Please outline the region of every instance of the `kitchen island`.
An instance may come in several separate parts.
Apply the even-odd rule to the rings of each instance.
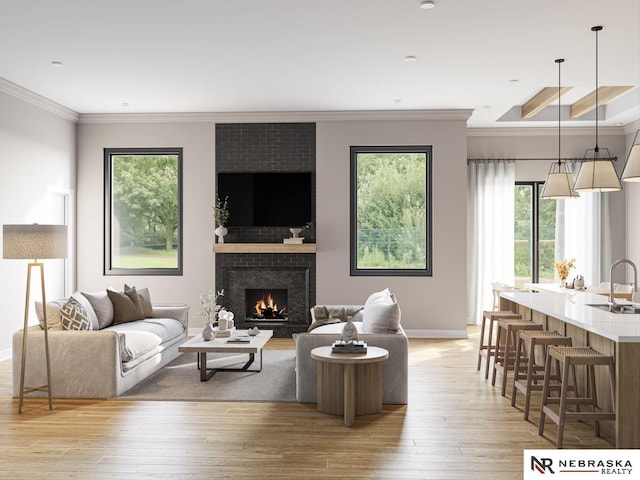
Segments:
[[[607,304],[607,296],[586,292],[570,291],[566,293],[501,292],[501,310],[512,310],[550,330],[554,330],[564,335],[572,337],[573,346],[590,346],[602,353],[614,356],[616,375],[616,385],[615,406],[616,418],[615,425],[611,422],[601,422],[604,436],[614,441],[617,448],[640,448],[640,409],[638,405],[640,398],[640,314],[615,314],[589,305],[592,304]],[[605,371],[596,372],[596,380],[599,406],[604,409],[611,408],[609,380]],[[585,388],[585,377],[578,377],[579,388]]]

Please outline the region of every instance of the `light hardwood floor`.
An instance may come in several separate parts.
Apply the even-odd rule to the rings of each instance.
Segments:
[[[522,402],[517,409],[475,369],[478,328],[469,327],[470,338],[463,340],[411,340],[409,363],[409,404],[405,406],[385,406],[382,413],[358,417],[353,427],[345,428],[342,417],[317,412],[315,404],[216,402],[135,402],[125,401],[55,400],[53,412],[47,409],[46,400],[27,398],[23,415],[17,415],[17,400],[10,398],[11,366],[9,361],[0,362],[0,479],[215,479],[222,478],[245,479],[459,479],[484,478],[512,480],[522,478],[523,449],[554,448],[556,427],[548,421],[543,438],[537,435],[538,403],[532,403],[531,423],[522,419]],[[610,442],[594,436],[591,426],[570,421],[565,430],[565,448],[614,448]],[[293,348],[292,340],[272,339],[267,348]]]

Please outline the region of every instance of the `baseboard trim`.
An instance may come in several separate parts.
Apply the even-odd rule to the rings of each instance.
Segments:
[[[7,348],[9,349],[1,350],[0,351],[0,361],[2,361],[7,360],[12,358],[12,348]]]
[[[405,329],[405,332],[409,338],[443,338],[460,339],[464,339],[468,338],[468,334],[467,330],[427,330],[421,329],[417,330],[413,329]]]

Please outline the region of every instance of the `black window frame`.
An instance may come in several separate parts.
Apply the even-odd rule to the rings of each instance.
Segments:
[[[104,241],[103,246],[104,258],[103,271],[104,275],[113,276],[183,276],[183,167],[183,147],[150,147],[148,148],[104,148]],[[177,195],[178,209],[177,260],[178,264],[176,268],[132,268],[112,267],[112,220],[113,216],[112,205],[112,157],[120,155],[176,155],[178,159],[178,176]]]
[[[433,276],[432,231],[433,206],[432,197],[432,179],[433,147],[429,145],[396,145],[392,146],[350,146],[350,276],[366,276],[429,277]],[[424,153],[426,157],[425,173],[426,177],[425,182],[426,219],[425,223],[426,231],[425,249],[426,255],[425,268],[414,269],[398,268],[358,268],[357,262],[358,250],[357,227],[357,192],[358,188],[357,181],[357,158],[359,153],[382,153],[386,154],[417,153]]]

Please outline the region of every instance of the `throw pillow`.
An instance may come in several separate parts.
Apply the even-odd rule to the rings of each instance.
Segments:
[[[365,307],[370,304],[381,298],[385,298],[392,294],[391,293],[387,287],[383,290],[378,292],[375,292],[370,295],[365,302]]]
[[[393,293],[383,297],[379,297],[368,305],[365,305],[363,312],[363,322],[362,327],[364,333],[396,333],[400,325],[401,312]]]
[[[153,318],[153,309],[148,288],[143,288],[141,289],[136,289],[140,300],[145,318]],[[131,287],[126,284],[125,283],[124,288],[125,292],[132,289],[136,287]]]
[[[82,296],[81,292],[77,291],[71,295],[71,298],[75,299],[86,311],[89,316],[90,321],[92,330],[99,330],[99,322],[96,314],[92,306],[86,297]]]
[[[64,329],[69,330],[93,330],[91,320],[88,311],[72,296],[68,301],[63,304],[60,309],[60,313],[61,323]]]
[[[113,324],[114,318],[114,308],[112,303],[108,296],[106,291],[99,291],[90,293],[82,292],[82,295],[88,300],[96,314],[98,322],[98,329],[103,329]]]
[[[65,302],[66,304],[66,299],[61,299],[63,300],[50,301],[46,303],[47,317],[47,325],[48,329],[63,329],[60,316],[60,309]],[[44,328],[44,321],[43,310],[41,301],[35,301],[35,305],[36,315],[40,324],[41,328]]]
[[[359,309],[351,318],[352,322],[361,322],[363,321],[364,311],[363,309]]]
[[[344,323],[339,319],[323,319],[325,320],[321,320],[313,322],[309,327],[307,331],[307,333],[308,333],[314,330],[314,329],[324,325],[338,323]]]
[[[138,295],[134,287],[133,289],[123,292],[118,292],[108,289],[107,292],[108,296],[112,303],[114,308],[114,325],[144,319],[144,315]]]

